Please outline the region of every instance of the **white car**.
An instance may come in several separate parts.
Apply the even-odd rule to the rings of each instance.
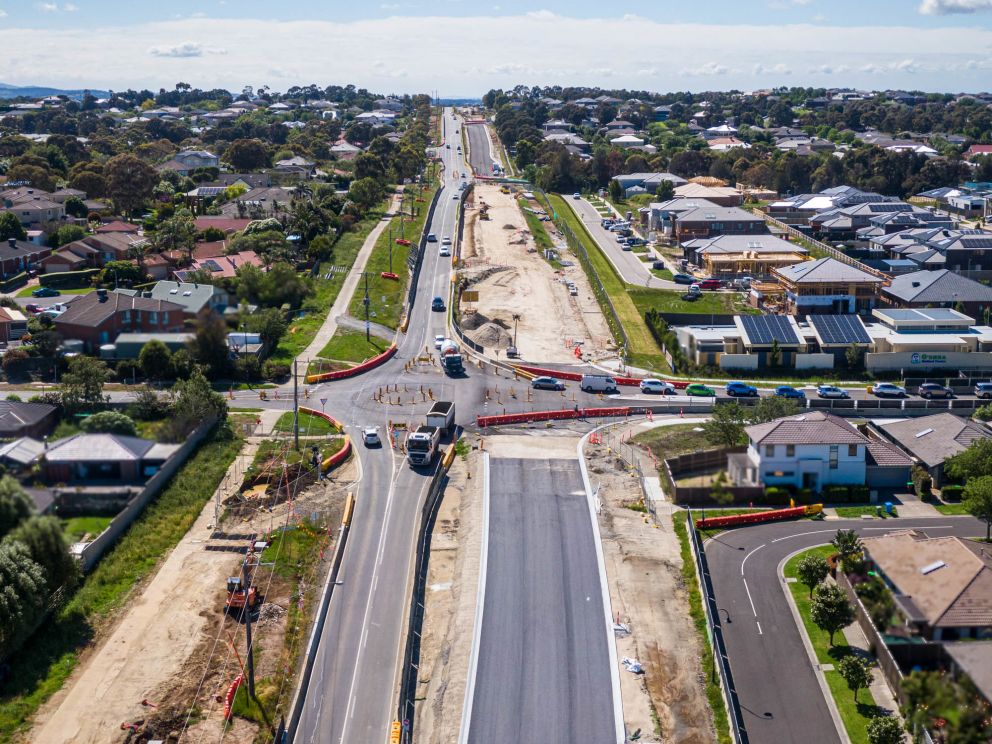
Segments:
[[[436,335],[434,338],[434,343],[435,349],[440,349],[446,337],[442,334],[443,335]]]
[[[645,379],[640,382],[639,386],[641,393],[650,394],[675,395],[676,390],[673,384],[657,379]]]
[[[362,431],[362,436],[364,444],[368,447],[378,446],[381,445],[381,441],[377,427],[365,427]]]
[[[451,251],[448,246],[442,246],[439,251],[439,255],[443,257],[451,257]]]
[[[446,236],[442,238],[442,245],[446,246],[450,246],[452,243],[451,237]]]

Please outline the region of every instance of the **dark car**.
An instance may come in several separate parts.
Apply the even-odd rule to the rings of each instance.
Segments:
[[[43,308],[37,304],[31,303],[25,304],[25,309],[28,313],[35,314],[42,312]]]
[[[696,279],[691,275],[682,273],[678,273],[673,276],[673,281],[678,284],[690,285],[695,283]]]
[[[722,284],[719,279],[705,279],[699,282],[700,288],[704,290],[716,290],[721,288]]]
[[[954,393],[949,387],[935,383],[924,383],[919,386],[918,391],[918,395],[923,398],[930,399],[937,397],[948,399],[954,397]]]
[[[661,260],[657,260],[652,262],[652,269],[657,270],[665,270],[666,268],[665,262]]]
[[[433,298],[431,307],[433,311],[445,311],[445,306],[443,298],[438,296]]]
[[[731,397],[758,397],[758,391],[755,387],[742,382],[729,382],[725,388],[726,394]]]
[[[432,233],[427,235],[427,242],[437,242],[437,236]]]
[[[40,298],[60,296],[60,291],[49,287],[39,287],[31,292],[31,296]]]
[[[783,385],[775,388],[775,395],[779,397],[801,400],[805,400],[806,396],[805,392],[803,391],[787,385]]]
[[[547,376],[541,376],[533,379],[531,383],[533,389],[539,389],[561,391],[565,389],[565,384],[561,381],[553,377]]]

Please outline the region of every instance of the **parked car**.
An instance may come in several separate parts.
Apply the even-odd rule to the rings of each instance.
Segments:
[[[638,237],[634,237],[629,240],[629,244],[632,246],[638,246],[647,245],[647,241],[643,239]]]
[[[642,380],[639,384],[640,392],[647,394],[676,395],[677,391],[673,384],[665,381],[650,378]]]
[[[433,298],[431,306],[432,311],[439,312],[445,310],[445,304],[443,298],[439,296]]]
[[[871,393],[880,398],[886,397],[901,398],[906,397],[907,394],[905,388],[891,383],[880,382],[874,384],[871,388]]]
[[[49,287],[38,287],[31,292],[31,296],[39,298],[52,297],[60,296],[60,291]]]
[[[691,285],[695,283],[696,279],[691,275],[682,273],[678,273],[673,275],[673,281],[678,284]]]
[[[661,260],[657,260],[652,262],[651,268],[655,270],[665,270],[666,268],[665,262]]]
[[[803,391],[787,385],[783,385],[776,388],[774,394],[779,397],[801,400],[806,400],[806,393]]]
[[[820,385],[817,389],[817,395],[821,398],[826,398],[845,399],[850,397],[847,391],[835,386],[827,385]]]
[[[758,397],[758,391],[756,387],[742,382],[731,382],[726,385],[725,390],[728,396],[733,397]]]
[[[711,397],[715,397],[717,393],[713,389],[703,384],[697,383],[692,383],[686,387],[685,391],[686,395],[692,396]]]
[[[955,397],[951,388],[937,383],[924,383],[919,386],[918,391],[918,395],[926,399],[931,399],[935,397],[949,399]]]
[[[25,304],[25,309],[28,313],[33,314],[37,314],[42,312],[43,308],[37,304],[31,303]]]
[[[533,379],[531,383],[532,388],[546,390],[561,391],[565,389],[565,383],[564,383],[556,378],[548,376],[540,376]]]
[[[974,391],[974,395],[979,398],[992,399],[992,382],[980,382],[975,384]]]
[[[699,285],[702,290],[716,290],[721,288],[722,284],[718,279],[709,278],[709,279],[700,280]]]
[[[380,439],[377,427],[365,427],[362,432],[363,441],[366,447],[374,447],[381,446],[381,439]]]
[[[435,244],[438,240],[436,235],[432,233],[429,233],[427,237],[427,242],[435,242]]]

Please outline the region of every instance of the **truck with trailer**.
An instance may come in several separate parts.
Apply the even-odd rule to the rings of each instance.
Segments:
[[[415,431],[409,433],[406,440],[407,459],[412,467],[421,467],[429,465],[438,451],[441,431],[437,426],[425,426],[418,427]]]
[[[426,415],[426,425],[437,427],[443,435],[447,435],[454,431],[455,407],[454,402],[446,401],[436,401]]]
[[[451,376],[457,376],[462,375],[465,371],[464,362],[457,343],[450,339],[445,339],[442,343],[439,350],[439,355],[441,366],[445,373]]]

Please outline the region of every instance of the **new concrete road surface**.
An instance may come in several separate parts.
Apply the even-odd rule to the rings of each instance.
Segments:
[[[893,530],[918,529],[932,536],[983,536],[985,527],[972,517],[938,517],[924,519],[901,518],[887,522],[855,520],[779,523],[729,530],[706,542],[705,550],[742,713],[750,744],[837,744],[841,741],[817,680],[818,671],[812,667],[784,593],[779,567],[793,553],[829,542],[838,529],[856,529],[861,536],[880,535]]]
[[[470,744],[571,742],[602,743],[616,741],[606,618],[589,509],[576,459],[491,459],[488,560],[483,619],[468,740]]]

